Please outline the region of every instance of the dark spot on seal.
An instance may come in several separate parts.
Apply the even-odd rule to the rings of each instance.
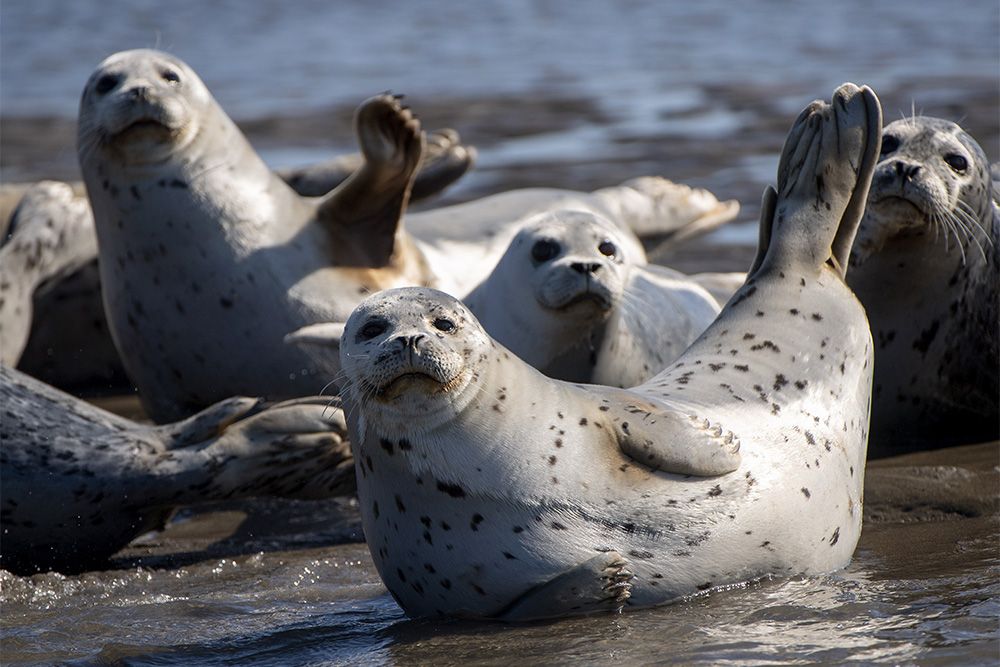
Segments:
[[[406,513],[406,508],[400,496],[397,493],[395,496],[395,501],[397,509],[402,513]]]
[[[582,417],[579,422],[579,425],[582,426],[586,426],[588,423],[588,421],[586,417]]]
[[[376,519],[378,519],[380,515],[380,513],[379,506],[377,501],[373,501],[373,514]]]
[[[801,491],[806,498],[808,499],[812,496],[810,492],[807,488],[803,487],[802,486]]]
[[[401,451],[408,451],[412,450],[412,445],[408,440],[404,438],[405,439],[400,439],[397,443]]]
[[[524,530],[524,528],[520,526],[514,526],[512,530],[516,534],[522,533]]]
[[[567,530],[566,526],[558,522],[554,521],[551,523],[551,527],[556,530]]]
[[[478,585],[476,584],[472,584],[473,589],[480,595],[482,596],[486,596],[487,595],[484,589]]]
[[[839,534],[840,530],[839,525],[835,530],[831,537],[830,542],[831,547],[837,544],[839,540]]]
[[[632,550],[628,552],[630,556],[641,559],[650,559],[654,557],[654,554],[648,551]]]
[[[518,560],[515,556],[508,552],[504,551],[502,553],[506,559],[511,560]]]
[[[783,374],[778,374],[775,376],[775,380],[773,384],[773,389],[777,391],[781,389],[788,384],[788,381]]]
[[[233,300],[227,297],[220,297],[219,301],[222,307],[227,309],[232,308],[234,304]]]
[[[172,188],[184,189],[188,189],[188,184],[180,179],[172,179],[169,184]]]
[[[450,590],[452,585],[449,579],[446,578],[439,581],[440,586],[447,590]]]
[[[555,465],[557,461],[557,456],[553,455],[548,458],[548,461],[549,465]]]
[[[380,444],[381,446],[391,457],[394,453],[394,447],[392,442],[384,438],[380,438]]]
[[[470,524],[470,528],[474,531],[478,531],[478,526],[484,519],[481,514],[476,513],[472,517]]]
[[[822,315],[818,313],[811,313],[811,318],[816,321],[822,321],[823,319]]]
[[[707,495],[711,497],[715,497],[722,494],[722,490],[720,485],[716,485],[708,491]]]
[[[456,484],[446,483],[441,481],[437,481],[436,484],[438,490],[445,493],[454,498],[458,498],[465,497],[466,493],[464,488],[460,485]]]
[[[426,516],[421,516],[419,520],[426,528],[430,528],[431,524],[431,520],[430,517]]]

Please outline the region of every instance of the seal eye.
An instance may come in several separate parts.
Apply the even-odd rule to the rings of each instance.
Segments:
[[[602,254],[609,257],[613,257],[617,254],[618,250],[615,244],[609,240],[604,240],[599,244],[598,249]]]
[[[95,91],[102,96],[112,90],[119,82],[119,77],[111,74],[106,74],[99,78],[95,86]]]
[[[959,173],[964,173],[968,168],[968,161],[962,155],[954,154],[949,154],[944,157],[944,159],[949,166],[955,171]]]
[[[560,247],[555,241],[544,239],[536,242],[531,249],[532,258],[537,262],[545,262],[555,257],[560,252]]]
[[[433,322],[433,326],[440,331],[448,333],[454,331],[456,327],[453,321],[449,319],[442,317],[437,317]]]
[[[363,340],[370,340],[380,335],[386,331],[388,327],[387,323],[383,320],[373,320],[366,323],[358,332],[358,339]]]
[[[172,84],[178,84],[180,80],[179,74],[175,71],[171,69],[166,69],[161,73],[161,77],[166,81]]]
[[[892,135],[884,135],[882,138],[880,156],[884,156],[892,153],[899,148],[900,142],[898,138]]]

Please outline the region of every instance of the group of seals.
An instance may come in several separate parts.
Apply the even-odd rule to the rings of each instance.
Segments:
[[[1,568],[20,574],[51,570],[77,573],[100,565],[134,538],[161,525],[174,507],[215,500],[271,495],[302,498],[328,497],[353,490],[353,465],[341,413],[327,409],[329,399],[306,398],[266,407],[256,398],[230,398],[185,421],[160,427],[138,424],[100,409],[0,364],[0,398],[5,413],[0,423],[0,476]]]
[[[491,198],[452,209],[413,215],[407,222],[421,242],[404,230],[401,220],[422,152],[423,136],[413,115],[390,96],[375,97],[359,109],[356,126],[366,165],[321,200],[301,198],[265,166],[193,71],[174,57],[143,49],[112,55],[98,67],[84,90],[80,108],[79,157],[98,232],[104,300],[112,334],[149,413],[158,421],[175,419],[232,394],[284,397],[318,392],[327,381],[322,359],[306,348],[280,345],[284,335],[315,322],[343,322],[365,294],[394,286],[431,284],[461,295],[477,283],[499,257],[524,214],[574,198],[603,211],[623,226],[665,230],[703,228],[735,214],[734,206],[656,178],[588,194],[545,191],[520,193],[502,203]],[[686,218],[673,213],[684,203],[697,212]],[[455,260],[476,263],[477,271],[462,272]],[[456,233],[463,215],[477,220]]]
[[[847,564],[859,537],[872,367],[872,342],[864,310],[843,280],[851,243],[860,220],[878,152],[881,111],[872,91],[846,84],[835,92],[832,105],[814,101],[793,125],[778,169],[778,191],[765,191],[759,252],[746,282],[706,332],[668,369],[631,391],[569,384],[544,377],[491,339],[464,305],[443,293],[421,288],[390,290],[364,300],[346,323],[340,350],[345,380],[342,395],[355,454],[360,508],[371,554],[386,585],[406,612],[520,620],[658,604],[719,585],[775,573],[824,572]]]
[[[873,395],[872,454],[881,455],[928,447],[1000,439],[1000,217],[988,161],[980,146],[954,122],[926,117],[912,117],[890,123],[884,130],[881,153],[864,218],[851,254],[848,281],[867,309],[877,349]]]

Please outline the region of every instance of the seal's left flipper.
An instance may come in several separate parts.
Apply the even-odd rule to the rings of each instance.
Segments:
[[[360,106],[355,117],[355,128],[365,161],[364,165],[323,199],[317,211],[317,220],[326,225],[335,239],[338,250],[344,252],[347,264],[357,266],[380,267],[388,265],[396,248],[396,241],[424,149],[424,136],[419,122],[397,97],[386,94],[369,99]]]
[[[633,573],[628,570],[628,562],[617,552],[608,550],[542,584],[532,588],[515,600],[497,616],[499,620],[521,622],[563,616],[570,610],[577,614],[600,613],[611,611],[620,611],[631,595]]]
[[[602,404],[599,409],[610,421],[622,451],[637,462],[654,469],[676,474],[703,476],[716,476],[737,470],[741,462],[740,441],[735,433],[693,412],[655,404],[634,391],[625,391],[602,387],[595,393]]]

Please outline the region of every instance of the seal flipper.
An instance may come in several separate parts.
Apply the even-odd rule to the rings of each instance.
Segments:
[[[355,128],[365,161],[364,165],[322,200],[317,208],[317,220],[331,233],[336,261],[346,266],[384,267],[390,264],[402,232],[401,220],[407,206],[424,147],[424,136],[418,120],[400,103],[399,98],[389,95],[381,95],[368,100],[359,107],[355,117]]]
[[[654,469],[676,474],[703,476],[717,476],[736,470],[741,462],[740,441],[736,434],[681,407],[674,408],[649,400],[635,389],[626,391],[602,387],[594,395],[601,397],[602,404],[599,409],[610,419],[621,451],[638,463]]]
[[[528,590],[499,613],[497,618],[504,621],[521,622],[565,616],[568,610],[576,614],[598,613],[611,611],[619,613],[631,595],[633,574],[628,569],[628,562],[617,551],[608,551],[586,561],[546,582]]]
[[[334,350],[339,350],[346,323],[328,322],[323,322],[302,327],[286,335],[283,339],[285,343],[299,345],[315,345],[332,348]]]
[[[863,213],[880,146],[881,136],[881,107],[872,89],[845,83],[835,91],[832,104],[813,102],[798,118],[784,145],[778,169],[778,195],[770,225],[768,248],[760,264],[780,269],[794,267],[814,272],[829,264],[843,279],[851,246]],[[842,210],[840,217],[830,216],[829,211]]]

